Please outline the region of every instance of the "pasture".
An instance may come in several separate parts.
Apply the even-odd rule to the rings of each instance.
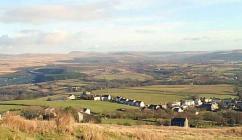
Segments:
[[[17,109],[22,107],[31,106],[39,106],[58,107],[68,107],[70,106],[76,108],[90,108],[92,112],[97,113],[106,113],[114,111],[121,108],[131,109],[135,107],[133,107],[121,104],[119,104],[108,102],[101,101],[83,100],[72,100],[54,101],[48,101],[40,99],[35,99],[37,100],[21,100],[5,101],[0,103],[0,107],[1,109],[0,111],[6,111],[10,109]]]

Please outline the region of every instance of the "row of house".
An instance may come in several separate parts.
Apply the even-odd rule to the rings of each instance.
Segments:
[[[111,95],[96,95],[92,94],[89,92],[85,92],[78,97],[76,95],[72,95],[74,94],[68,96],[67,99],[72,100],[80,99],[87,100],[103,101],[111,101],[112,99]]]
[[[142,101],[138,101],[133,99],[129,99],[119,96],[117,96],[113,101],[117,102],[118,103],[124,104],[132,106],[141,107],[145,107],[145,103]]]
[[[205,109],[211,111],[215,111],[219,109],[220,107],[223,109],[233,109],[242,110],[242,101],[237,100],[233,99],[226,99],[222,100],[218,98],[204,98],[206,97],[194,99],[189,100],[177,101],[170,104],[160,105],[151,104],[146,106],[144,102],[142,101],[138,101],[134,99],[129,99],[119,96],[112,98],[112,96],[107,94],[105,95],[96,95],[92,94],[89,92],[82,92],[84,93],[79,96],[78,97],[74,95],[67,96],[69,97],[67,98],[71,100],[82,99],[87,100],[106,101],[112,101],[118,103],[124,104],[132,106],[142,107],[146,107],[149,109],[155,110],[162,109],[167,109],[168,107],[177,112],[185,112],[183,111],[189,108],[196,107],[197,107]]]

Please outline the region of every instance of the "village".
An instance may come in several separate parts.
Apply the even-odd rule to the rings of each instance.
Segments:
[[[204,97],[186,100],[176,101],[170,103],[157,105],[159,104],[146,104],[144,103],[146,102],[133,99],[129,99],[124,97],[119,96],[113,97],[112,96],[108,94],[102,95],[97,95],[93,94],[90,92],[85,91],[79,96],[72,94],[67,97],[70,100],[87,100],[102,101],[106,101],[133,106],[141,108],[145,108],[153,110],[164,109],[170,109],[176,112],[183,112],[187,110],[187,109],[196,108],[194,107],[204,109],[208,111],[215,111],[224,109],[239,110],[237,111],[242,110],[242,101],[241,101],[237,99],[228,99],[210,98],[206,98]]]
[[[120,96],[116,96],[114,97],[109,94],[98,95],[94,94],[89,91],[83,91],[80,95],[74,94],[69,94],[65,100],[88,100],[108,102],[126,105],[135,107],[141,110],[148,110],[156,112],[160,110],[169,110],[173,112],[180,113],[191,112],[191,110],[196,110],[194,115],[199,115],[200,111],[216,112],[223,110],[227,110],[242,111],[242,101],[235,99],[227,99],[211,98],[207,98],[203,97],[184,100],[171,102],[164,104],[147,104],[143,101],[134,99],[130,99]],[[29,111],[25,112],[24,116],[29,119],[47,120],[51,120],[56,118],[59,114],[60,110],[57,108],[51,107],[47,107],[40,111]],[[81,108],[73,110],[72,111],[76,117],[76,122],[80,123],[92,121],[93,122],[99,120],[99,117],[95,117],[94,113],[92,112],[90,108]],[[189,127],[188,118],[184,117],[171,117],[169,125],[174,126]],[[8,111],[1,114],[0,119],[2,119],[12,112]],[[125,109],[120,108],[121,111],[125,111]]]

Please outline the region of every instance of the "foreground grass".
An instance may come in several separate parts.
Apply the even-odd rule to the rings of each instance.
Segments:
[[[156,85],[152,86],[137,87],[129,88],[112,89],[104,90],[100,90],[94,91],[95,94],[99,94],[108,93],[114,96],[122,96],[128,98],[132,98],[137,100],[141,100],[147,103],[165,103],[179,100],[188,98],[192,96],[209,97],[228,98],[234,98],[235,96],[233,92],[233,86],[229,85]]]
[[[219,140],[238,140],[242,139],[242,128],[219,128],[199,129],[187,128],[189,129],[174,127],[167,127],[145,126],[124,126],[110,125],[88,124],[76,124],[76,132],[73,134],[69,134],[47,133],[42,134],[36,133],[29,133],[21,131],[10,129],[6,127],[0,127],[0,139],[10,139],[27,140],[25,139],[32,140],[50,139],[55,140],[75,140],[79,139],[90,140],[182,140],[202,140],[206,139]]]
[[[56,139],[61,140],[65,140],[69,139],[69,140],[73,139],[74,140],[75,138],[74,136],[70,135],[66,135],[55,133],[51,133],[47,134],[49,133],[44,134],[38,133],[29,133],[16,130],[11,129],[6,127],[0,127],[0,139],[3,140],[44,140],[49,139],[54,140]]]
[[[92,135],[93,140],[105,139],[106,140],[118,139],[143,140],[182,140],[202,140],[206,139],[219,140],[226,140],[228,139],[233,140],[237,140],[242,139],[242,128],[236,127],[238,128],[211,128],[207,129],[187,128],[169,127],[147,126],[127,126],[109,125],[85,124],[81,124],[79,129],[86,132],[86,135]]]

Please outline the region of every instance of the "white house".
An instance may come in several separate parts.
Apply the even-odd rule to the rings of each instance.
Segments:
[[[84,116],[83,112],[77,112],[78,116],[78,121],[79,123],[83,121],[84,120]]]
[[[76,98],[76,96],[72,94],[73,95],[69,95],[67,98],[70,100],[75,100]]]
[[[85,108],[84,107],[83,112],[90,115],[91,114],[91,110],[87,108]]]
[[[174,107],[181,106],[181,102],[173,102],[171,105],[171,107]]]
[[[163,105],[161,105],[162,110],[163,109],[167,109],[167,105],[165,104]]]
[[[195,106],[201,106],[203,104],[201,100],[199,99],[197,99],[193,102],[195,102]]]
[[[116,102],[121,102],[119,101],[123,98],[121,96],[117,96],[115,99]]]
[[[135,106],[140,107],[145,107],[145,103],[142,101],[136,101],[135,104]]]
[[[101,98],[102,101],[110,101],[112,99],[111,95],[102,95]]]
[[[186,106],[194,106],[195,104],[196,103],[192,100],[185,100],[185,102],[184,100],[182,104]]]
[[[205,98],[204,101],[206,103],[212,102],[212,99],[208,98]]]
[[[101,97],[99,96],[95,96],[94,95],[93,100],[98,101],[102,100],[101,99]]]
[[[184,110],[185,110],[190,106],[184,105],[183,105],[180,107]]]

